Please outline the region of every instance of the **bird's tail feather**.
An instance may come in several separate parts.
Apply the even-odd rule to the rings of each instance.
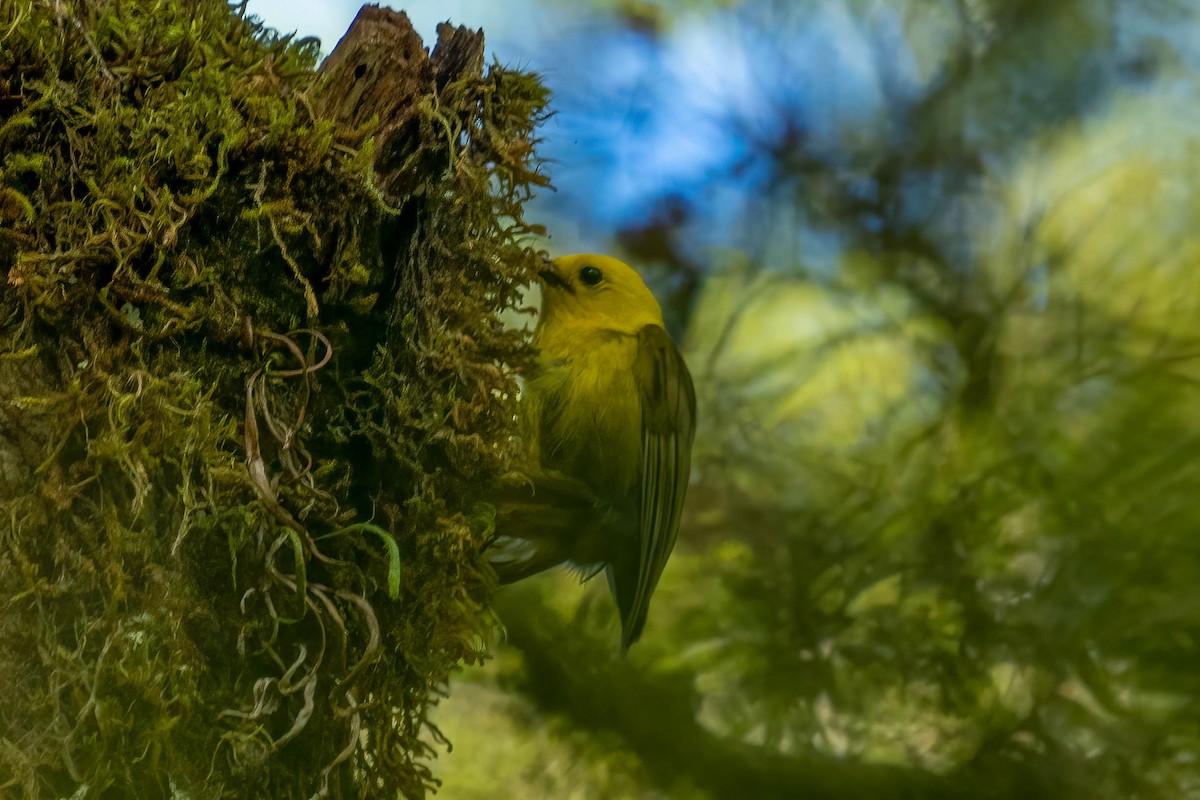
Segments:
[[[607,566],[606,573],[610,591],[619,609],[622,626],[621,640],[623,653],[640,638],[646,620],[648,608],[648,601],[636,605],[638,572],[636,564],[630,565],[617,560]]]

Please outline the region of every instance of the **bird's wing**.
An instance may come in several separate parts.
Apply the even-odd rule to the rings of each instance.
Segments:
[[[692,379],[679,352],[663,328],[651,324],[639,330],[637,356],[633,370],[640,397],[642,417],[642,451],[640,480],[638,573],[634,598],[623,626],[623,643],[626,648],[640,636],[651,597],[675,543],[689,479],[692,443],[695,429],[696,403]]]

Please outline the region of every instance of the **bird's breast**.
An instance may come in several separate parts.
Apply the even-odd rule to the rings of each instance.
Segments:
[[[539,367],[528,387],[533,407],[538,409],[539,447],[542,466],[559,470],[588,484],[600,495],[613,502],[624,501],[637,484],[641,453],[641,410],[633,370],[638,345],[634,337],[612,332],[601,332],[591,336],[579,335],[573,341],[543,342]]]

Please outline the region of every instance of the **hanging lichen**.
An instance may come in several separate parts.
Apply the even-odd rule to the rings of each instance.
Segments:
[[[489,521],[472,488],[506,466],[515,371],[527,358],[525,339],[498,324],[496,312],[512,306],[539,255],[523,242],[522,205],[541,178],[532,146],[548,95],[534,76],[424,52],[409,28],[411,93],[404,118],[349,120],[325,109],[316,43],[281,37],[220,0],[8,0],[0,5],[0,626],[0,787],[27,796],[201,797],[422,796],[430,784],[427,706],[456,664],[480,658],[492,580],[479,555]],[[445,27],[445,43],[477,35]]]

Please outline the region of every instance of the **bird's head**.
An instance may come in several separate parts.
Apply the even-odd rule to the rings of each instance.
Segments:
[[[662,313],[658,303],[639,274],[626,264],[614,258],[596,254],[579,254],[560,257],[547,265],[540,273],[543,283],[541,325],[590,325],[632,334],[647,325],[663,325]]]

